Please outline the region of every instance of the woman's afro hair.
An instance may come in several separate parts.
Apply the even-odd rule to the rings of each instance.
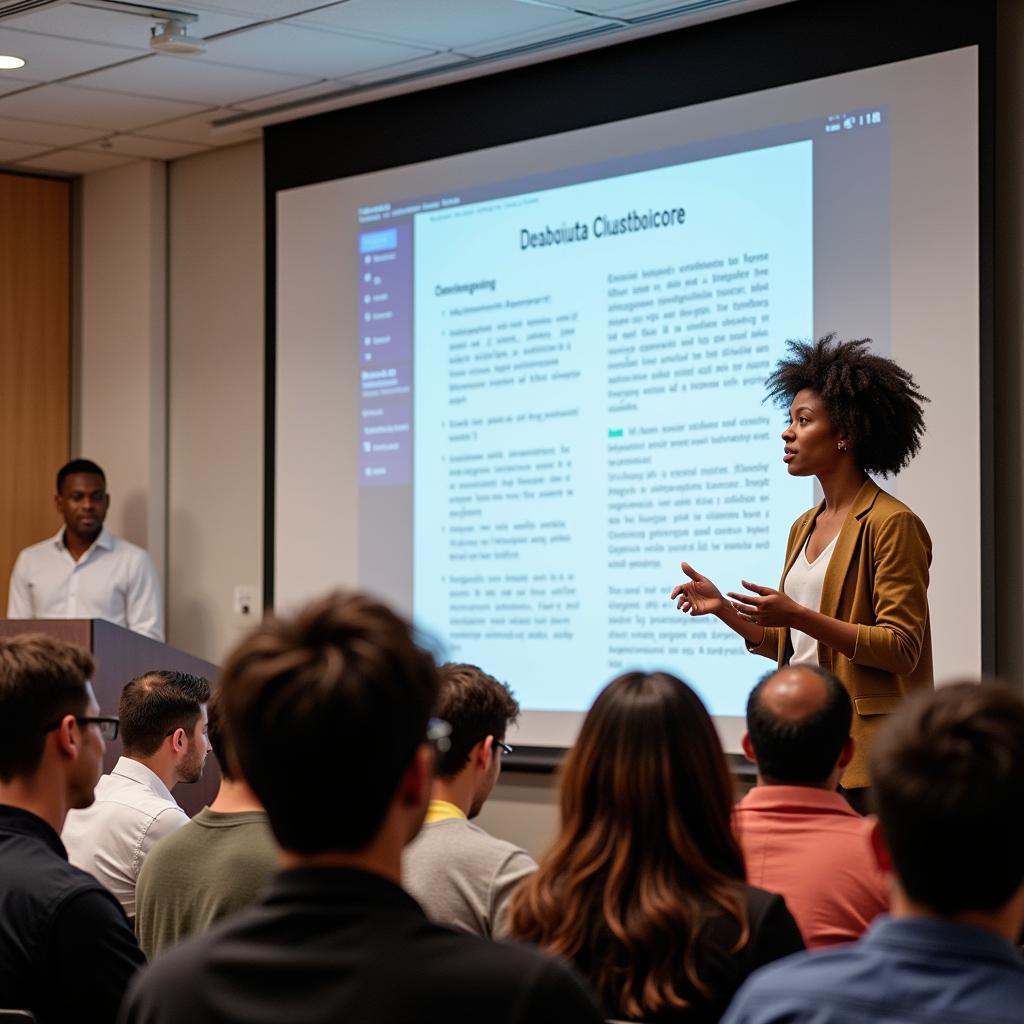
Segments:
[[[833,430],[850,438],[859,465],[867,472],[884,476],[894,475],[907,466],[919,450],[924,429],[923,403],[929,401],[918,388],[912,376],[893,361],[870,352],[870,339],[839,341],[833,332],[816,342],[788,341],[789,357],[781,360],[766,381],[767,398],[786,408],[801,390],[810,389],[818,395],[826,408]]]

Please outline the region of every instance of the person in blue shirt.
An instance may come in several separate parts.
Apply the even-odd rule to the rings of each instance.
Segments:
[[[740,989],[723,1018],[723,1024],[896,1024],[900,1022],[956,1024],[1005,1024],[1020,1020],[1024,999],[1024,962],[1015,947],[1024,925],[1024,701],[1000,685],[962,683],[914,698],[880,730],[870,759],[878,821],[871,841],[880,866],[891,873],[892,914],[879,920],[860,941],[828,951],[794,955],[758,971]]]

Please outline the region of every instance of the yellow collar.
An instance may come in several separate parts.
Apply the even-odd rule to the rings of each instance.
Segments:
[[[424,824],[428,825],[440,821],[452,819],[466,819],[466,814],[457,806],[447,801],[441,800],[430,800]]]

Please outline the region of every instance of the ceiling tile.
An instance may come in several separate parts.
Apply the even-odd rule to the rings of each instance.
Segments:
[[[16,166],[20,169],[31,168],[69,174],[80,174],[103,170],[129,162],[135,158],[114,156],[77,149],[59,150],[43,156],[20,161]]]
[[[161,123],[154,123],[135,133],[149,137],[185,141],[207,146],[228,144],[246,139],[260,137],[260,128],[248,128],[235,131],[212,133],[210,129],[211,122],[241,112],[231,108],[220,108]]]
[[[341,92],[352,87],[352,83],[338,80],[327,80],[302,88],[273,93],[232,104],[237,108],[248,111],[261,110],[297,101],[310,100],[336,92]]]
[[[246,16],[253,20],[260,20],[280,18],[329,2],[329,0],[177,0],[171,5],[174,9],[189,10],[202,14],[204,12],[215,12],[222,14]],[[158,0],[143,0],[144,6],[163,6]],[[340,4],[346,0],[337,0]]]
[[[120,134],[104,140],[100,143],[95,143],[81,148],[93,152],[135,159],[172,160],[207,151],[209,147],[185,142],[150,138],[134,135]]]
[[[128,95],[121,93],[79,88],[65,85],[48,85],[0,98],[0,118],[7,117],[124,131],[200,111],[200,105]]]
[[[384,81],[410,74],[414,74],[429,70],[438,70],[450,66],[454,66],[466,62],[468,58],[464,55],[450,52],[433,54],[413,60],[389,65],[356,75],[352,79],[356,84],[363,85]]]
[[[151,20],[139,16],[108,10],[78,6],[72,3],[50,8],[43,8],[20,16],[7,18],[3,25],[12,29],[129,47],[148,53],[150,28],[162,20],[156,16]],[[210,13],[203,11],[196,22],[188,23],[188,35],[199,37],[230,30],[251,23],[252,17]],[[175,3],[168,5],[180,10],[184,5]]]
[[[43,123],[0,116],[0,138],[10,140],[44,145],[48,148],[72,146],[96,140],[106,132],[102,129],[94,128],[83,128]]]
[[[79,77],[75,84],[85,87],[192,102],[207,106],[232,104],[237,101],[313,83],[317,75],[289,75],[225,66],[200,57],[154,55],[138,62]],[[293,67],[306,67],[303,63],[296,61]]]
[[[615,23],[595,18],[580,17],[571,18],[549,25],[544,28],[505,36],[495,37],[461,46],[462,52],[473,56],[482,57],[575,35],[581,33],[611,27]]]
[[[11,54],[21,57],[26,60],[25,73],[35,81],[51,81],[132,59],[144,51],[37,34],[0,27],[0,53]]]
[[[35,144],[11,141],[0,139],[0,162],[7,163],[26,158],[46,151],[48,147]]]
[[[261,26],[208,44],[207,54],[210,59],[221,63],[283,71],[301,68],[308,75],[323,78],[346,78],[377,67],[415,58],[423,54],[423,47],[414,46],[289,25]]]
[[[594,20],[565,11],[507,0],[438,0],[428,3],[423,0],[348,0],[348,2],[297,18],[296,23],[368,34],[389,39],[416,42],[442,50],[452,49],[463,50],[468,46],[503,36],[535,31],[544,32],[570,20],[584,25]]]
[[[18,91],[41,83],[31,81],[27,79],[14,77],[18,72],[0,71],[0,95],[7,94]]]
[[[707,4],[698,0],[582,0],[571,5],[579,9],[628,19],[675,10],[681,16],[686,15],[688,7],[697,8],[692,13],[705,12]],[[717,12],[712,16],[716,18],[738,13],[734,8],[751,6],[750,0],[720,0]]]

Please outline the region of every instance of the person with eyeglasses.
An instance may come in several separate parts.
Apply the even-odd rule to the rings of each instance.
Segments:
[[[487,940],[436,925],[401,886],[401,850],[420,829],[430,796],[436,751],[455,746],[456,734],[429,720],[437,705],[437,670],[431,654],[416,643],[411,625],[382,604],[364,595],[334,593],[310,604],[291,617],[267,616],[230,655],[219,676],[218,692],[241,772],[265,808],[281,850],[280,867],[260,900],[204,933],[161,953],[128,991],[121,1024],[274,1024],[302,1019],[303,1024],[421,1024],[428,1021],[468,1024],[601,1024],[603,1017],[582,979],[565,964],[531,949]]]
[[[124,913],[114,897],[90,875],[70,864],[59,834],[69,810],[90,806],[101,771],[106,740],[117,736],[118,718],[101,716],[90,682],[95,665],[84,650],[42,634],[28,634],[0,640],[0,1007],[30,1011],[41,1024],[63,1024],[67,1021],[114,1022],[129,980],[145,960]]]
[[[503,755],[512,751],[503,739],[518,717],[519,706],[507,686],[474,665],[446,664],[439,669],[440,691],[436,714],[451,727],[447,750],[438,754],[435,777],[425,823],[417,838],[406,848],[403,857],[403,884],[435,922],[466,932],[491,937],[504,933],[510,897],[522,881],[536,870],[536,862],[520,847],[489,834],[475,822],[499,777]]]

